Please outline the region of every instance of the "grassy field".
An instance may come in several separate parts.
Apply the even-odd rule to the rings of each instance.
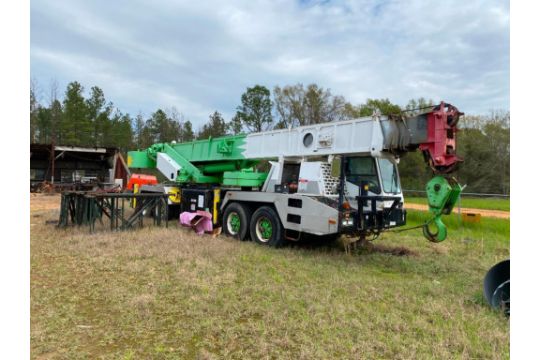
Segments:
[[[470,208],[491,210],[495,210],[510,211],[510,199],[492,198],[480,198],[462,197],[461,202],[461,206],[464,208]],[[427,199],[424,197],[406,197],[404,202],[423,204],[427,205]]]
[[[481,224],[468,224],[462,228],[455,217],[450,220],[449,239],[439,244],[428,243],[417,229],[410,232],[387,234],[375,241],[372,247],[347,256],[338,244],[314,247],[296,245],[281,249],[266,248],[251,242],[239,242],[226,237],[197,236],[182,228],[148,228],[127,232],[88,234],[86,229],[59,230],[45,221],[58,219],[58,211],[50,208],[35,207],[31,212],[31,358],[103,358],[136,359],[292,358],[297,359],[362,358],[446,359],[451,358],[504,359],[509,357],[509,321],[501,313],[491,310],[482,298],[482,280],[487,270],[498,261],[509,257],[509,220],[483,218]],[[409,225],[418,224],[427,214],[410,211]]]

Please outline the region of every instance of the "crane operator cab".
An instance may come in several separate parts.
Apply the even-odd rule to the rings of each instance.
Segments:
[[[367,185],[369,192],[375,195],[401,195],[401,189],[397,167],[390,159],[384,158],[377,159],[369,156],[363,157],[349,157],[345,163],[345,176],[347,183],[347,189],[348,193],[354,196],[359,196],[359,188],[363,185]]]
[[[396,161],[392,158],[384,157],[376,158],[369,156],[346,157],[342,163],[344,167],[345,189],[342,197],[341,206],[343,217],[348,217],[347,221],[341,221],[343,231],[348,227],[352,230],[358,230],[365,233],[377,233],[384,229],[404,225],[406,221],[406,212],[403,207],[404,203]],[[346,215],[349,207],[352,214]]]

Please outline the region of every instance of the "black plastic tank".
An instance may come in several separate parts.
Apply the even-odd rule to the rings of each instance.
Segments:
[[[510,316],[510,259],[498,263],[488,271],[484,279],[484,295],[488,303],[494,308],[503,310],[506,315]]]

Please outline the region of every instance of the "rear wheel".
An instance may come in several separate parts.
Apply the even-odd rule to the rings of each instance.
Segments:
[[[263,206],[256,210],[251,219],[250,230],[252,240],[260,244],[275,247],[279,247],[284,245],[286,240],[283,235],[283,227],[277,214],[273,208],[267,206]]]
[[[223,229],[226,234],[238,239],[243,240],[247,238],[249,231],[249,222],[250,220],[249,213],[246,207],[241,204],[237,203],[230,203],[225,210],[223,217]]]

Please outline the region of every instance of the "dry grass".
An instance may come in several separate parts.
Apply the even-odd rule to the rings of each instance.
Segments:
[[[436,245],[427,243],[418,232],[387,235],[375,243],[373,249],[351,255],[334,246],[309,248],[298,245],[276,250],[219,236],[197,236],[183,228],[144,228],[138,231],[90,234],[84,229],[58,229],[44,222],[58,217],[58,211],[46,203],[59,203],[59,198],[40,196],[31,198],[31,338],[32,358],[183,358],[192,359],[237,358],[293,358],[297,359],[362,358],[509,358],[509,325],[507,319],[487,307],[482,298],[482,279],[488,268],[498,260],[508,256],[508,237],[506,233],[475,232],[462,234]]]
[[[45,194],[31,193],[30,198],[30,208],[32,213],[37,212],[41,210],[56,210],[59,208],[60,200],[60,194]]]

